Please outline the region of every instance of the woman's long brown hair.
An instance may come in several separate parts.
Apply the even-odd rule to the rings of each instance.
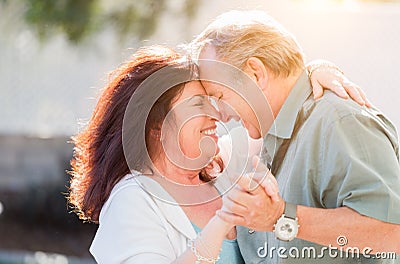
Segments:
[[[123,133],[124,117],[128,106],[133,95],[147,78],[159,70],[167,66],[172,67],[172,72],[187,73],[190,77],[194,75],[195,68],[192,63],[182,64],[180,55],[171,49],[161,46],[152,46],[139,49],[131,58],[110,74],[111,80],[104,89],[100,97],[89,122],[85,129],[72,138],[74,145],[74,155],[71,161],[72,166],[69,198],[69,202],[74,208],[79,217],[84,220],[98,222],[101,209],[108,198],[114,186],[133,169],[140,171],[144,166],[150,165],[147,153],[150,145],[154,144],[149,135],[150,129],[159,127],[171,108],[172,102],[182,91],[184,84],[175,85],[160,96],[151,108],[150,112],[146,118],[145,129],[139,124],[135,124],[135,117]],[[134,148],[133,154],[129,158],[129,166],[124,152],[123,141],[129,142],[129,148]],[[144,97],[134,110],[133,114],[137,116],[143,114],[141,105],[146,105],[147,101]],[[145,94],[157,94],[157,85],[147,85]],[[200,174],[201,180],[208,181],[212,179],[204,169]],[[220,169],[223,166],[221,160],[217,159]],[[129,140],[122,138],[129,134]],[[143,135],[146,139],[143,145]]]

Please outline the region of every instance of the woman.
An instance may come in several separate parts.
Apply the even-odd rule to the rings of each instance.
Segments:
[[[196,76],[196,68],[191,62],[182,62],[182,58],[174,51],[158,45],[141,49],[135,53],[131,59],[116,70],[110,83],[105,87],[87,127],[73,139],[75,147],[70,193],[70,200],[80,218],[100,224],[90,250],[98,263],[218,263],[244,263],[235,239],[236,231],[235,227],[219,218],[215,213],[223,206],[220,195],[230,183],[222,178],[216,182],[212,171],[223,171],[224,163],[218,156],[218,138],[215,133],[216,123],[219,115],[210,102],[200,82],[193,80]],[[161,75],[151,78],[157,73],[164,70]]]

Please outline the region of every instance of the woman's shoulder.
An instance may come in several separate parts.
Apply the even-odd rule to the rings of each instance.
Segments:
[[[141,174],[136,172],[132,172],[132,173],[125,175],[113,188],[110,194],[110,196],[108,200],[112,200],[115,196],[122,192],[126,189],[132,190],[132,192],[131,192],[133,195],[142,194],[142,189],[140,183],[139,178],[145,177],[145,176]]]
[[[103,206],[100,216],[106,214],[110,207],[130,206],[134,205],[136,209],[141,210],[161,211],[170,210],[172,206],[175,212],[177,203],[170,194],[151,176],[142,174],[142,173],[133,170],[131,173],[123,177],[114,187],[107,201]]]
[[[144,175],[139,172],[135,171],[132,171],[132,172],[124,176],[114,187],[112,191],[112,193],[117,191],[123,188],[125,188],[129,186],[134,187],[132,186],[139,187],[140,187],[140,182],[137,180],[140,178],[145,177]]]
[[[177,230],[190,238],[195,237],[195,234],[187,217],[179,205],[159,183],[150,176],[145,175],[138,173],[132,173],[122,178],[114,187],[109,198],[102,208],[100,215],[100,224],[105,221],[112,222],[110,218],[141,219],[145,219],[149,222],[157,223],[164,226],[172,225]]]
[[[134,203],[136,208],[142,205],[152,203],[153,205],[152,199],[142,186],[140,181],[144,179],[145,176],[141,174],[136,172],[131,173],[126,175],[113,187],[109,197],[103,207],[101,211],[100,218],[106,214],[109,210],[111,206],[116,207],[121,207],[125,205]],[[142,202],[146,201],[146,203]]]

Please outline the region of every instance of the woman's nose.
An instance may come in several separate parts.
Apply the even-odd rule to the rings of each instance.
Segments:
[[[211,104],[211,112],[210,116],[214,119],[219,120],[221,120],[222,117],[220,112],[213,106]]]
[[[220,116],[220,120],[223,122],[228,122],[230,120],[230,116],[227,112],[225,108],[225,104],[219,101],[217,103]]]

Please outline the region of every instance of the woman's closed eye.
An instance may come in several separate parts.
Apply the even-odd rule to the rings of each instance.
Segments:
[[[192,97],[190,101],[192,101],[192,106],[204,106],[205,104],[205,100],[208,100],[204,97],[206,96],[195,96],[193,97]]]
[[[196,101],[193,105],[194,106],[204,106],[204,102],[201,100]]]

